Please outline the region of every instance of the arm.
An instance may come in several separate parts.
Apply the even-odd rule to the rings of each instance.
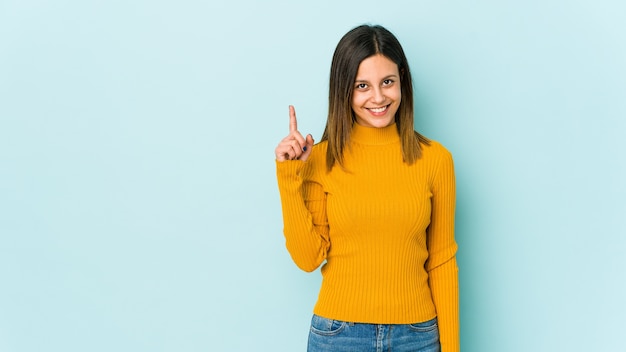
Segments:
[[[329,247],[328,228],[326,213],[326,195],[322,187],[317,183],[310,181],[311,177],[302,177],[305,171],[310,171],[310,163],[305,163],[313,151],[313,137],[309,134],[305,139],[297,129],[297,121],[294,106],[289,106],[290,123],[289,128],[290,132],[288,136],[283,139],[275,149],[278,185],[280,193],[283,213],[284,231],[287,249],[296,265],[305,271],[310,272],[316,269],[324,260]],[[304,178],[310,180],[305,182]]]
[[[304,180],[301,174],[306,173],[306,163],[299,160],[277,162],[277,176],[283,214],[284,232],[287,248],[295,264],[304,271],[310,272],[316,269],[326,258],[327,252],[330,246],[328,225],[326,211],[326,195],[321,185],[310,180]]]
[[[455,192],[455,182],[453,162],[452,157],[448,151],[443,155],[433,182],[432,191],[432,204],[431,223],[428,229],[428,241],[429,259],[425,267],[429,273],[429,282],[433,299],[437,312],[442,352],[456,352],[460,350],[458,269],[456,259],[457,245],[454,238]]]

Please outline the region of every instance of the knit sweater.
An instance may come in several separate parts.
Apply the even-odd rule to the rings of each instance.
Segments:
[[[410,166],[403,162],[399,135],[395,124],[384,128],[371,128],[354,124],[349,144],[344,153],[343,168],[336,164],[329,173],[326,168],[327,141],[315,145],[307,161],[293,160],[277,162],[277,175],[283,213],[284,229],[287,249],[296,265],[307,272],[313,271],[321,265],[322,285],[314,311],[317,315],[342,321],[381,324],[408,324],[427,321],[437,316],[443,352],[459,351],[458,280],[456,258],[457,247],[454,237],[455,185],[452,156],[442,145],[434,141],[427,145],[422,144],[422,157]]]

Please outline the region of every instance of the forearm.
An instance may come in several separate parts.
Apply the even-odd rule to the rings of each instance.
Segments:
[[[460,351],[459,293],[458,280],[458,270],[456,258],[452,257],[451,259],[439,266],[433,269],[429,273],[429,280],[431,292],[437,313],[442,352],[456,352]]]
[[[299,174],[304,162],[298,161],[277,162],[277,176],[283,214],[284,233],[286,241],[286,246],[293,260],[298,267],[307,272],[315,270],[325,259],[328,246],[326,224],[321,220],[325,215],[325,201],[318,192],[304,189],[303,181]]]

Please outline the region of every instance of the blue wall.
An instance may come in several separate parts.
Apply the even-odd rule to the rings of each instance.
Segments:
[[[625,5],[618,1],[381,1],[254,2],[158,1],[3,1],[0,5],[0,351],[303,351],[320,277],[297,270],[284,248],[280,208],[274,172],[273,148],[288,131],[288,104],[296,105],[300,130],[319,138],[324,127],[329,64],[336,42],[349,29],[363,22],[382,23],[397,35],[407,51],[415,79],[419,131],[445,144],[455,155],[458,184],[458,223],[463,351],[620,351],[626,311],[624,277],[625,220],[626,42]]]

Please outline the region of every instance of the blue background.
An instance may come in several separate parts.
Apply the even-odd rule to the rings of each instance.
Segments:
[[[319,139],[325,123],[329,66],[334,47],[344,32],[363,22],[383,24],[397,35],[406,50],[415,80],[418,130],[447,146],[455,156],[458,187],[457,233],[461,294],[462,347],[464,351],[623,351],[625,305],[626,165],[626,76],[625,5],[619,1],[329,1],[302,3],[282,1],[5,1],[0,2],[0,351],[305,351],[308,324],[320,281],[319,270],[310,275],[296,269],[285,248],[272,149],[288,131],[288,104],[296,105],[300,130]]]

